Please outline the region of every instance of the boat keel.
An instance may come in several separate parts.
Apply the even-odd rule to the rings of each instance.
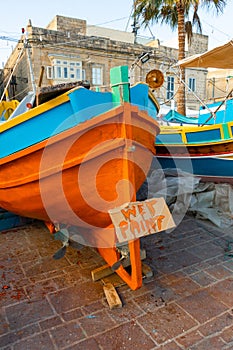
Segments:
[[[140,240],[139,238],[128,242],[128,253],[130,261],[131,273],[127,272],[126,268],[121,264],[119,264],[119,268],[113,269],[127,285],[133,290],[139,289],[142,285],[142,267],[140,251]],[[97,248],[97,250],[110,267],[111,267],[115,264],[120,261],[120,255],[118,247],[109,247],[107,248]],[[57,230],[54,224],[50,222],[44,222],[50,232],[54,234],[58,231]]]

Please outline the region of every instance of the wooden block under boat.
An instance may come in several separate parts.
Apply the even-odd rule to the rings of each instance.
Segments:
[[[105,295],[107,299],[107,301],[109,305],[110,309],[122,307],[122,302],[115,288],[111,283],[108,283],[103,286],[103,287]]]

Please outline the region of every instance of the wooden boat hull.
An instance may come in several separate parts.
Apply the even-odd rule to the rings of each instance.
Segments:
[[[114,228],[108,211],[125,203],[136,200],[136,193],[146,177],[155,151],[154,140],[159,131],[158,123],[152,117],[156,117],[158,106],[149,94],[148,84],[139,84],[131,88],[128,82],[128,67],[113,67],[110,72],[112,88],[112,92],[94,92],[80,87],[72,89],[30,110],[25,109],[28,101],[33,101],[33,95],[29,95],[21,102],[20,106],[5,123],[0,125],[0,165],[1,169],[0,186],[0,207],[19,215],[46,221],[51,233],[55,231],[55,224],[63,224],[67,227],[75,227],[74,240],[82,244],[96,247],[103,258],[111,266],[121,257],[116,247],[117,242]],[[120,277],[134,290],[142,286],[142,276],[140,256],[140,242],[138,238],[128,242],[131,270],[130,274],[121,266],[116,270]]]
[[[206,181],[223,182],[233,183],[233,139],[232,135],[233,127],[233,122],[229,122],[224,124],[217,124],[212,126],[194,127],[161,127],[161,135],[158,137],[156,142],[157,158],[162,168],[179,168],[184,171],[190,172]]]
[[[196,176],[201,178],[203,182],[204,181],[208,181],[218,183],[220,182],[233,184],[233,163],[232,165],[233,158],[233,154],[223,157],[219,156],[205,157],[183,157],[176,156],[168,157],[158,156],[157,158],[161,167],[164,169],[167,168],[174,168],[183,170],[183,171],[191,173]]]
[[[108,227],[111,223],[108,210],[131,200],[145,179],[150,167],[152,157],[155,152],[153,145],[154,138],[158,131],[158,124],[145,113],[125,102],[124,105],[85,122],[39,143],[1,159],[0,200],[0,206],[19,215],[60,223],[78,226],[83,233],[90,231],[94,231]],[[102,244],[109,246],[114,244],[114,237],[109,237],[108,242],[100,242],[97,234],[94,238],[87,235],[87,244],[96,245]]]

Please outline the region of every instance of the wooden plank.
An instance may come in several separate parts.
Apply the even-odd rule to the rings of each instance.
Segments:
[[[110,275],[114,273],[110,266],[107,264],[104,265],[91,271],[92,280],[95,281],[99,280]]]
[[[104,284],[110,283],[116,288],[120,287],[126,284],[125,280],[124,282],[123,279],[116,273],[114,273],[106,277],[101,280],[103,283]]]
[[[109,305],[110,309],[122,307],[122,302],[115,288],[111,283],[108,283],[103,286],[103,287],[106,298]]]

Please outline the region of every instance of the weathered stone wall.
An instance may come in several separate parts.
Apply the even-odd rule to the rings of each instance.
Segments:
[[[233,88],[233,70],[227,69],[221,70],[223,69],[213,69],[208,72],[207,81],[207,98],[209,102],[213,102],[216,100],[223,99]]]
[[[193,34],[190,46],[189,44],[188,46],[188,50],[186,54],[186,57],[196,54],[202,53],[208,50],[208,36],[196,33],[193,33]]]
[[[29,90],[31,90],[30,85],[30,77],[29,73],[28,66],[26,51],[24,47],[22,37],[18,44],[13,51],[8,60],[4,68],[4,85],[8,84],[11,74],[15,77],[16,84],[13,89],[12,83],[9,83],[8,91],[10,96],[20,100],[24,97]]]
[[[66,31],[82,35],[86,35],[86,21],[81,19],[74,18],[56,15],[52,21],[48,24],[47,29],[59,31]]]

